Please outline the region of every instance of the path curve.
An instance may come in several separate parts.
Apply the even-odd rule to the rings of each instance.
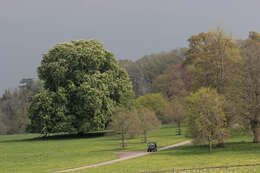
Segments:
[[[111,164],[122,161],[131,159],[150,154],[152,152],[148,152],[144,151],[143,152],[139,152],[132,155],[128,156],[113,160],[107,161],[92,165],[85,166],[77,168],[68,169],[59,171],[54,172],[56,173],[61,173],[74,171],[81,170],[89,168],[97,167],[105,165]],[[165,150],[176,147],[190,143],[191,143],[191,140],[187,140],[187,141],[182,142],[168,146],[160,148],[157,150],[160,151]]]

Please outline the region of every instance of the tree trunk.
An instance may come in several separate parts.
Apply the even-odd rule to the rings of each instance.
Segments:
[[[254,140],[252,141],[255,143],[260,143],[260,127],[258,126],[257,126],[253,127]]]
[[[147,143],[147,133],[145,129],[144,132],[144,143]]]
[[[182,123],[178,122],[178,135],[181,135],[181,124]]]
[[[212,142],[213,141],[209,140],[209,152],[212,152]]]
[[[224,134],[222,132],[218,140],[218,144],[215,146],[220,147],[224,147]]]
[[[124,149],[125,149],[125,135],[123,131],[122,134],[122,141],[121,148]]]
[[[260,143],[260,116],[258,117],[257,117],[253,120],[251,120],[251,126],[253,133],[254,137],[253,142],[256,143]]]

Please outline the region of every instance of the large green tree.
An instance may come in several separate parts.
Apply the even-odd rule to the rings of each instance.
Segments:
[[[51,48],[47,54],[44,54],[38,72],[39,77],[44,83],[44,89],[33,98],[33,102],[30,107],[31,130],[46,134],[56,132],[68,132],[85,133],[91,130],[100,130],[105,128],[110,121],[113,107],[119,105],[129,106],[134,95],[132,91],[132,86],[126,71],[120,68],[113,54],[103,48],[103,44],[95,40],[80,40],[67,43],[58,44]]]

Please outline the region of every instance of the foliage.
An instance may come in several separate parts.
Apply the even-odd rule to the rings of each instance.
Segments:
[[[156,93],[154,94],[147,94],[143,96],[141,96],[137,99],[137,103],[142,106],[148,108],[148,109],[153,111],[159,120],[163,122],[161,123],[165,123],[168,122],[168,118],[170,109],[170,107],[168,103],[163,97],[160,93]]]
[[[67,130],[68,129],[73,130],[71,123],[72,123],[72,118],[74,117],[70,117],[65,115],[68,111],[65,105],[68,103],[68,102],[64,88],[60,88],[57,92],[55,92],[47,90],[42,90],[41,93],[37,94],[34,98],[34,102],[31,104],[30,109],[31,129],[32,129],[36,132],[41,133],[46,135],[49,133],[59,132],[63,132]],[[33,117],[32,115],[36,115],[37,113],[37,117]]]
[[[225,89],[229,86],[231,81],[234,68],[234,64],[240,60],[239,50],[236,44],[231,37],[226,36],[225,32],[221,29],[217,29],[216,31],[205,33],[201,33],[192,37],[188,39],[189,43],[189,48],[186,54],[186,59],[184,64],[188,64],[192,65],[191,70],[192,68],[193,87],[193,91],[197,90],[201,87],[207,87],[214,88],[221,94],[225,93]]]
[[[144,107],[140,107],[142,108],[139,108],[138,113],[140,121],[140,129],[143,133],[144,137],[144,143],[147,143],[148,137],[147,135],[153,130],[161,127],[161,123],[156,116],[154,112]]]
[[[45,134],[57,132],[75,132],[79,134],[87,132],[91,130],[101,130],[105,128],[110,121],[113,107],[119,105],[130,106],[134,103],[132,99],[134,96],[129,78],[126,72],[120,68],[112,53],[104,49],[100,42],[93,40],[84,41],[80,40],[67,43],[58,44],[50,49],[48,53],[43,55],[40,67],[38,69],[39,78],[44,81],[44,88],[38,95],[34,97],[33,102],[30,108],[31,129],[35,132],[39,131],[38,127],[41,127],[41,132]],[[55,124],[59,125],[56,128]]]
[[[225,125],[226,121],[225,112],[224,114],[223,107],[225,101],[224,97],[220,95],[213,89],[206,88],[202,88],[195,93],[190,94],[187,98],[186,102],[187,102],[186,122],[188,126],[188,135],[193,138],[195,143],[199,143],[207,141],[209,143],[210,153],[212,150],[212,143],[220,138],[225,135],[226,131]]]

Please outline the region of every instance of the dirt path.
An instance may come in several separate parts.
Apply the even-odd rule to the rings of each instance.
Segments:
[[[117,153],[121,158],[115,160],[105,161],[107,162],[102,162],[97,164],[85,166],[77,168],[68,169],[66,170],[57,171],[54,173],[61,173],[74,171],[81,170],[89,168],[97,167],[114,163],[130,159],[146,155],[150,154],[151,153],[144,151],[138,151],[134,152],[121,152]],[[191,143],[191,140],[187,140],[187,141],[182,142],[168,146],[160,148],[157,150],[160,151],[165,150],[176,147],[190,143]]]

